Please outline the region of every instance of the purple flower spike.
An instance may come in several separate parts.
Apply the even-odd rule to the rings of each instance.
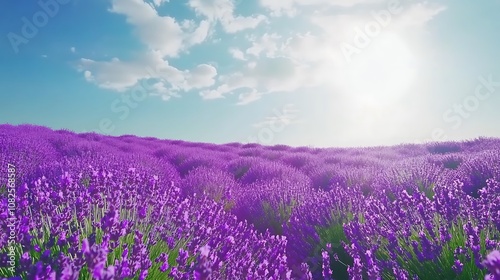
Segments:
[[[485,280],[500,280],[500,251],[496,250],[491,252],[487,255],[486,260],[483,261],[484,266],[487,268],[490,273],[490,274],[485,277]]]

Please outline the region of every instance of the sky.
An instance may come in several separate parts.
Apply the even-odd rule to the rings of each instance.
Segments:
[[[350,0],[263,0],[256,1],[230,0],[53,0],[25,1],[5,0],[0,2],[0,123],[41,125],[56,129],[117,135],[129,134],[199,142],[224,143],[234,142],[321,147],[357,147],[472,139],[479,137],[500,137],[500,66],[498,56],[500,45],[499,0],[482,1]]]

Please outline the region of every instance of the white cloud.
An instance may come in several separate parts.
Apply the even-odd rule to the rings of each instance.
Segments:
[[[94,81],[94,78],[91,71],[87,70],[84,71],[84,76],[87,81],[92,82]]]
[[[439,14],[447,9],[447,7],[436,3],[431,3],[426,2],[422,3],[418,3],[405,8],[402,15],[396,20],[396,24],[398,24],[402,27],[421,27],[425,24],[430,21]]]
[[[320,6],[320,9],[326,9],[330,7],[352,7],[361,4],[370,4],[384,2],[388,0],[260,0],[260,5],[265,8],[271,11],[271,15],[277,17],[286,15],[284,16],[294,17],[302,7],[316,7]]]
[[[119,91],[124,91],[135,84],[146,75],[145,67],[149,64],[145,61],[127,62],[123,62],[116,58],[114,58],[110,61],[96,61],[89,59],[82,58],[78,66],[80,71],[84,71],[85,78],[90,82],[97,84],[101,88]]]
[[[256,128],[268,127],[276,124],[277,123],[282,123],[286,125],[300,123],[302,122],[298,119],[298,115],[299,111],[294,104],[286,104],[282,110],[281,113],[266,117],[264,120],[253,124],[252,126]]]
[[[266,8],[271,11],[271,15],[273,16],[277,16],[277,17],[285,15],[291,17],[295,16],[297,12],[297,10],[295,6],[295,1],[293,0],[260,0],[260,5]]]
[[[163,5],[164,4],[169,2],[169,0],[152,0],[155,7],[159,7]]]
[[[276,92],[291,92],[303,88],[322,86],[338,89],[345,77],[344,69],[346,62],[340,47],[342,42],[351,42],[355,34],[355,27],[361,27],[374,20],[371,10],[365,9],[348,9],[342,14],[334,15],[318,12],[310,16],[310,22],[320,31],[297,33],[287,38],[277,33],[265,33],[259,38],[252,36],[248,36],[247,41],[252,44],[245,50],[245,58],[237,48],[231,48],[230,52],[233,58],[248,61],[237,72],[219,77],[217,87],[203,91],[200,95],[206,99],[223,98],[227,95],[238,91],[245,90],[245,94],[240,94],[238,104],[247,104],[258,99],[264,94]],[[389,28],[402,34],[409,33],[409,29],[421,28],[435,16],[444,10],[443,6],[432,4],[417,4],[405,5],[401,4],[403,8],[401,13],[393,16]],[[293,2],[297,5],[319,4],[351,7],[353,2],[341,1],[328,2],[319,0],[306,3],[300,0]],[[355,3],[376,3],[381,1],[360,1]],[[379,6],[378,10],[386,8],[386,2]]]
[[[215,82],[215,78],[217,74],[217,70],[213,66],[206,64],[200,64],[190,71],[186,71],[185,74],[186,85],[184,89],[186,90],[204,88],[212,86]]]
[[[246,17],[242,16],[235,16],[234,13],[235,7],[233,1],[229,0],[189,0],[188,5],[198,14],[204,16],[213,22],[215,21],[219,21],[226,32],[231,33],[235,33],[243,30],[256,28],[259,24],[266,20],[266,17],[262,15],[250,16]]]
[[[234,33],[247,29],[253,29],[257,27],[260,23],[266,20],[266,17],[262,15],[257,15],[259,16],[245,17],[239,16],[232,18],[227,18],[221,19],[221,23],[226,32],[230,33]]]
[[[210,33],[210,29],[211,25],[209,21],[205,20],[202,20],[199,25],[194,31],[188,38],[186,41],[189,46],[200,44],[206,40]]]
[[[244,74],[240,72],[237,72],[232,74],[224,76],[219,76],[218,80],[219,84],[216,88],[204,90],[200,92],[200,96],[204,99],[217,99],[224,98],[226,94],[230,94],[234,91],[238,89],[254,89],[257,85],[255,79]]]
[[[343,80],[343,70],[345,59],[340,50],[341,42],[351,42],[355,34],[354,29],[365,25],[373,19],[372,10],[378,11],[387,7],[387,1],[377,0],[261,0],[260,4],[274,15],[293,15],[307,6],[319,11],[304,17],[310,21],[304,24],[303,32],[287,35],[275,31],[268,25],[262,36],[246,35],[246,45],[221,46],[233,58],[242,62],[232,66],[230,72],[219,76],[214,62],[209,64],[202,63],[184,70],[176,68],[169,63],[168,58],[187,54],[190,47],[205,42],[222,42],[220,36],[213,34],[215,25],[220,23],[226,33],[233,33],[248,29],[253,29],[269,19],[262,15],[241,16],[235,14],[235,3],[231,0],[189,0],[188,5],[201,18],[177,21],[174,17],[159,15],[156,8],[169,1],[161,0],[150,0],[146,3],[142,0],[114,0],[110,11],[124,16],[141,42],[145,44],[148,50],[134,59],[123,61],[117,58],[106,61],[98,61],[82,58],[77,66],[87,80],[103,88],[118,91],[124,91],[145,80],[151,79],[152,91],[162,96],[165,100],[191,90],[199,90],[199,95],[204,99],[219,99],[231,94],[237,95],[237,105],[245,105],[260,99],[263,95],[276,92],[291,92],[299,89],[327,85],[335,85]],[[403,34],[413,34],[446,8],[442,5],[426,3],[420,4],[402,2],[403,12],[393,17],[388,29]],[[330,7],[343,7],[341,15],[328,12]]]
[[[86,80],[95,84],[102,88],[122,92],[131,88],[144,80],[152,79],[154,83],[149,85],[151,93],[161,95],[163,99],[168,99],[172,96],[176,96],[180,93],[212,86],[215,82],[217,71],[212,65],[200,64],[191,69],[181,70],[169,64],[167,57],[175,57],[192,46],[204,42],[210,34],[210,22],[206,20],[201,20],[198,25],[194,20],[187,20],[180,23],[173,17],[159,15],[155,8],[169,1],[161,0],[153,0],[153,3],[148,3],[141,0],[113,0],[111,12],[124,15],[128,23],[132,25],[137,36],[148,48],[146,52],[126,61],[115,58],[108,61],[97,61],[90,59],[82,58],[77,65],[77,69],[84,74]]]
[[[309,32],[303,34],[299,33],[292,36],[287,39],[283,46],[283,51],[285,55],[292,58],[296,60],[302,61],[306,63],[319,62],[325,60],[327,57],[327,53],[332,49],[332,45],[331,38],[327,38],[323,35],[314,35]]]
[[[162,83],[165,89],[172,93],[182,92],[209,87],[214,84],[217,71],[213,66],[206,64],[201,64],[190,70],[180,70],[173,66],[169,65],[168,61],[163,60],[160,52],[151,52],[129,61],[122,61],[115,57],[109,61],[96,61],[89,59],[81,59],[78,67],[79,71],[82,71],[87,81],[95,83],[101,88],[119,91],[124,91],[131,88],[142,80],[147,79],[155,79]],[[153,88],[158,90],[160,93],[164,91],[157,82]]]
[[[70,50],[73,54],[74,53],[76,52],[76,48],[75,47],[71,47]]]
[[[205,100],[219,99],[224,98],[224,93],[223,91],[213,90],[204,90],[199,93],[200,96]]]
[[[170,89],[169,88],[168,83],[167,83],[163,81],[159,81],[151,85],[151,95],[156,95],[161,96],[162,100],[167,101],[171,99],[173,97],[179,98],[180,96],[178,93]]]
[[[231,48],[230,47],[229,52],[233,58],[244,61],[246,61],[245,55],[240,49],[236,48]]]
[[[386,5],[381,5],[370,9],[354,10],[335,15],[322,12],[318,12],[310,16],[310,22],[323,31],[325,35],[337,42],[352,40],[355,35],[355,29],[358,28],[364,30],[369,23],[377,23],[381,25],[379,21],[375,16],[376,14],[389,13]],[[424,2],[422,3],[408,3],[400,1],[397,13],[390,13],[386,26],[382,25],[383,31],[391,31],[405,33],[408,28],[423,28],[425,24],[433,19],[437,15],[447,8],[440,4]]]
[[[295,0],[296,5],[303,6],[317,6],[321,5],[325,6],[342,7],[351,7],[362,4],[384,3],[385,4],[390,1],[384,0]]]
[[[127,22],[135,27],[135,31],[138,37],[152,50],[159,51],[166,56],[177,56],[183,48],[183,31],[181,27],[175,19],[169,16],[161,17],[152,6],[140,0],[113,0],[113,4],[111,10],[112,12],[125,15]]]
[[[261,98],[263,94],[254,89],[251,90],[251,91],[239,94],[238,101],[237,105],[245,105],[261,99]]]
[[[199,94],[205,99],[209,99],[224,98],[225,95],[230,94],[238,90],[246,90],[251,92],[240,95],[240,99],[239,103],[242,103],[241,99],[245,100],[244,104],[247,104],[260,98],[262,94],[277,92],[290,92],[302,87],[307,87],[307,69],[291,60],[284,57],[278,57],[274,58],[263,58],[255,62],[254,66],[226,76],[220,76],[218,82],[219,86],[213,89],[205,90]]]
[[[110,11],[119,14],[125,15],[128,23],[134,26],[134,31],[144,44],[148,46],[151,51],[158,51],[164,56],[177,57],[180,52],[193,45],[201,43],[207,38],[209,26],[207,21],[201,21],[198,27],[192,32],[186,32],[181,25],[175,18],[168,16],[159,16],[153,5],[147,3],[141,0],[113,0],[113,4]]]
[[[262,52],[269,57],[274,57],[278,49],[278,40],[282,37],[275,33],[270,34],[266,33],[259,39],[251,38],[250,41],[252,42],[252,46],[247,49],[246,52],[247,54],[252,55],[256,57],[260,56]]]

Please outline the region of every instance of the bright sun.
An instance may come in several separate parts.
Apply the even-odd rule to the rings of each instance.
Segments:
[[[404,42],[403,38],[395,34],[381,34],[380,36],[373,38],[371,44],[353,56],[349,63],[343,56],[344,62],[339,69],[341,74],[339,79],[335,79],[335,86],[342,93],[342,97],[336,94],[332,94],[332,102],[337,102],[340,97],[343,105],[340,109],[343,117],[340,125],[343,135],[352,139],[379,139],[376,137],[388,137],[394,134],[401,126],[406,125],[407,120],[405,116],[406,104],[403,98],[409,94],[415,82],[418,68],[416,55],[408,45]]]
[[[391,34],[385,34],[375,38],[367,48],[361,50],[359,54],[353,56],[352,60],[346,64],[345,73],[343,84],[344,89],[350,96],[356,96],[357,101],[367,102],[371,105],[380,105],[390,102],[404,94],[408,89],[414,80],[416,73],[416,63],[415,58],[411,51],[397,35]]]

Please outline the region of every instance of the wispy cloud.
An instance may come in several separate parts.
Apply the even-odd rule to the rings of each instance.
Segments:
[[[160,16],[153,6],[141,0],[113,0],[112,5],[111,12],[124,15],[128,23],[134,27],[135,33],[144,44],[152,51],[158,51],[165,57],[175,57],[188,47],[187,42],[201,42],[206,33],[200,35],[200,31],[195,31],[188,34],[175,18],[170,16]],[[200,24],[201,28],[206,29],[206,26]],[[194,35],[197,40],[192,40]]]
[[[198,14],[206,17],[209,21],[213,22],[218,21],[226,32],[231,33],[235,33],[247,29],[251,29],[255,28],[264,21],[267,19],[264,15],[242,16],[236,15],[234,14],[235,6],[233,0],[189,0],[188,5]]]
[[[245,105],[261,99],[262,95],[262,93],[259,93],[257,90],[253,89],[249,92],[243,93],[239,95],[237,105]]]
[[[286,125],[303,123],[303,120],[298,119],[298,115],[299,111],[294,104],[286,104],[281,112],[275,112],[275,114],[267,117],[262,121],[255,123],[252,125],[254,128],[258,128],[267,127],[273,125],[277,123],[282,123]]]
[[[140,81],[144,79],[153,79],[155,84],[161,83],[165,88],[172,92],[182,92],[209,87],[214,84],[217,71],[213,66],[206,64],[200,64],[193,68],[188,70],[181,70],[168,64],[168,62],[162,59],[161,54],[157,52],[151,52],[129,61],[122,61],[115,57],[110,61],[101,62],[88,59],[81,59],[79,63],[79,70],[85,74],[87,81],[92,82],[103,88],[118,91],[124,91],[134,86]]]
[[[109,61],[98,61],[86,58],[80,59],[77,67],[79,71],[84,73],[87,81],[92,82],[103,88],[118,91],[125,91],[145,79],[153,79],[155,84],[154,89],[158,89],[160,93],[166,91],[173,93],[184,92],[211,86],[215,81],[217,71],[213,66],[206,64],[200,64],[188,70],[181,70],[169,64],[168,57],[178,57],[180,53],[197,44],[204,42],[208,36],[210,25],[208,21],[201,21],[197,24],[192,21],[182,25],[173,17],[159,15],[155,8],[169,1],[154,1],[153,5],[140,0],[113,0],[111,12],[124,15],[128,23],[133,26],[136,35],[139,39],[148,49],[145,53],[138,55],[131,60],[123,61],[118,58],[114,58]]]
[[[247,60],[244,52],[237,48],[231,48],[230,47],[229,52],[233,58],[240,60],[245,61]]]
[[[285,16],[293,17],[300,13],[301,8],[306,7],[313,7],[318,8],[327,9],[331,7],[351,7],[362,4],[384,3],[388,0],[260,0],[260,4],[265,8],[270,11],[271,15],[276,17]]]
[[[125,91],[143,80],[152,79],[158,90],[178,94],[196,89],[203,99],[221,99],[235,93],[237,105],[246,105],[258,100],[266,94],[278,92],[291,92],[302,89],[325,85],[330,86],[339,84],[344,78],[344,59],[340,47],[341,43],[352,39],[354,29],[372,19],[372,8],[385,7],[387,3],[381,0],[332,0],[283,0],[273,1],[263,0],[259,3],[271,16],[296,13],[295,9],[303,7],[311,7],[318,11],[336,7],[343,7],[342,13],[311,12],[302,15],[301,19],[306,19],[304,31],[279,32],[270,25],[263,29],[265,23],[270,23],[280,19],[260,14],[244,16],[236,14],[236,6],[232,0],[189,0],[188,5],[198,17],[180,21],[172,16],[159,15],[157,9],[169,1],[154,0],[148,3],[142,0],[113,0],[110,12],[123,15],[137,37],[145,46],[144,53],[127,60],[115,58],[106,62],[83,57],[78,64],[78,70],[84,73],[86,79],[102,88],[118,91]],[[196,45],[210,43],[223,35],[214,33],[219,23],[225,33],[245,32],[241,40],[226,47],[225,55],[234,60],[231,70],[220,74],[214,63],[200,62],[195,66],[185,69],[176,68],[169,60],[189,55],[189,50]],[[402,14],[391,21],[391,29],[403,33],[420,28],[424,28],[426,23],[446,9],[443,5],[424,3],[400,3],[405,8]]]

